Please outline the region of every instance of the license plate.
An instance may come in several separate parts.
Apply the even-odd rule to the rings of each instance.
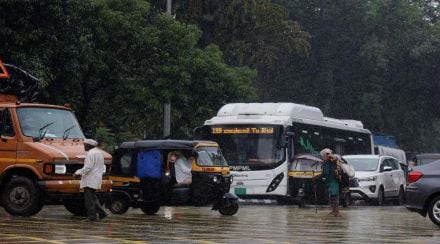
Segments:
[[[234,193],[237,195],[246,195],[246,188],[234,188]]]

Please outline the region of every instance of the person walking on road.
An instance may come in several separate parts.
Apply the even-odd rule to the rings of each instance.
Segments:
[[[321,156],[324,161],[322,168],[322,174],[318,176],[314,179],[316,181],[318,178],[324,180],[324,182],[328,191],[330,204],[332,211],[328,214],[332,214],[336,217],[340,216],[339,209],[339,195],[340,187],[341,171],[341,167],[337,159],[333,155],[332,151],[328,148],[324,148],[320,153]]]
[[[74,176],[81,176],[80,188],[84,189],[85,207],[86,207],[88,219],[85,221],[98,221],[98,217],[101,221],[103,218],[107,217],[107,214],[101,205],[96,195],[96,190],[101,188],[102,181],[102,177],[105,171],[104,157],[102,153],[97,147],[98,143],[92,139],[84,139],[84,148],[87,153],[85,159],[83,168],[79,169],[74,174]]]

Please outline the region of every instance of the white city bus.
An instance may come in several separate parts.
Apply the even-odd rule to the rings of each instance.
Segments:
[[[231,188],[231,192],[245,198],[273,198],[278,199],[284,196],[288,196],[288,168],[295,155],[305,153],[318,154],[320,150],[326,147],[330,148],[340,155],[349,154],[374,154],[372,136],[369,130],[365,129],[360,121],[350,120],[341,120],[325,117],[319,108],[293,103],[234,103],[225,105],[218,111],[217,116],[205,121],[204,126],[196,128],[194,132],[195,139],[205,139],[215,141],[220,145],[226,159],[231,168],[234,179]]]

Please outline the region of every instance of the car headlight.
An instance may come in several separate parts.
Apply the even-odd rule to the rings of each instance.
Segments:
[[[376,181],[377,177],[378,176],[370,176],[372,177],[360,178],[358,180],[359,182],[368,181]]]

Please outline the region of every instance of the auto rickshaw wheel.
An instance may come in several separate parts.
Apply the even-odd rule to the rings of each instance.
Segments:
[[[110,212],[114,214],[122,214],[126,213],[130,206],[128,200],[124,197],[116,197],[118,198],[111,199],[111,200],[108,204],[108,206],[107,206]]]
[[[231,216],[238,212],[239,207],[238,202],[235,200],[227,200],[227,203],[223,203],[218,207],[218,211],[223,215],[226,215]]]
[[[75,215],[80,216],[87,216],[87,211],[85,207],[85,204],[83,199],[77,198],[79,199],[65,199],[63,200],[63,204],[66,209],[66,210]]]
[[[302,199],[298,200],[298,207],[301,208],[305,208],[306,204],[306,203],[305,199]]]
[[[148,215],[152,215],[158,212],[160,208],[160,205],[158,204],[147,204],[141,207],[142,212]]]

